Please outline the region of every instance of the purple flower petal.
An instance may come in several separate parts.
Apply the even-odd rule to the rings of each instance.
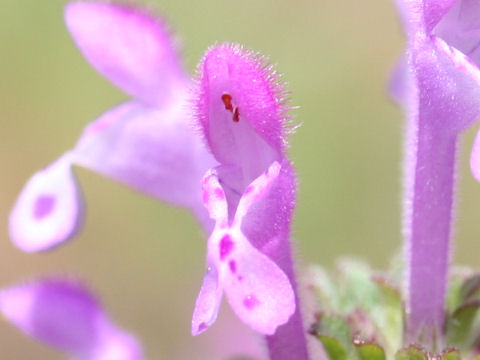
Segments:
[[[129,94],[150,104],[162,105],[166,103],[170,97],[174,95],[178,85],[185,83],[186,78],[180,63],[180,60],[166,25],[157,17],[153,17],[141,10],[126,5],[98,2],[75,1],[66,6],[65,17],[68,28],[80,50],[91,65],[114,84]]]
[[[221,163],[240,167],[243,173],[245,186],[264,171],[272,162],[282,156],[285,145],[285,125],[287,120],[286,109],[281,99],[282,87],[276,81],[269,68],[264,67],[264,60],[257,55],[246,51],[238,46],[226,44],[211,48],[206,54],[203,61],[199,66],[200,77],[197,104],[197,116],[207,141],[216,159]]]
[[[230,305],[240,319],[260,333],[268,335],[274,334],[278,327],[286,323],[295,311],[295,296],[289,280],[285,274],[273,261],[256,249],[243,237],[236,237],[235,250],[229,258],[228,268],[223,271],[222,283]]]
[[[283,87],[278,82],[270,67],[265,66],[264,59],[235,45],[224,44],[212,47],[207,53],[198,68],[199,76],[196,103],[196,116],[206,141],[219,165],[215,169],[215,173],[226,197],[228,212],[223,216],[228,218],[231,227],[220,226],[218,222],[209,240],[208,251],[208,263],[216,263],[222,280],[222,274],[231,274],[241,271],[240,264],[244,270],[249,256],[241,257],[239,263],[235,258],[236,253],[250,247],[269,260],[252,255],[252,268],[277,266],[279,273],[271,269],[279,282],[274,284],[276,292],[282,289],[293,295],[284,313],[279,313],[279,318],[261,319],[255,320],[238,310],[237,314],[252,327],[266,334],[275,333],[266,337],[271,358],[286,359],[294,352],[297,359],[309,359],[301,313],[295,304],[298,300],[295,294],[295,282],[289,238],[293,211],[295,204],[296,183],[294,170],[285,155],[288,116]],[[280,164],[281,168],[275,180],[263,198],[256,198],[254,202],[239,206],[243,195],[248,197],[249,185],[256,179],[263,176],[272,163]],[[241,293],[250,288],[268,299],[268,288],[263,288],[263,282],[272,280],[265,278],[259,283],[250,283],[245,290],[238,288],[239,294],[231,293],[236,310],[241,302],[237,301]],[[254,309],[260,298],[247,296],[246,304]],[[233,277],[224,280],[229,283],[240,279]],[[288,279],[287,287],[280,273]]]
[[[0,310],[6,318],[26,334],[36,339],[60,350],[69,352],[79,359],[88,360],[105,360],[109,359],[138,360],[142,358],[140,346],[132,336],[121,331],[111,324],[98,303],[88,291],[77,283],[59,279],[51,279],[15,287],[0,291]],[[108,357],[109,354],[118,354],[118,357]]]
[[[17,246],[26,251],[37,251],[47,249],[71,238],[82,224],[81,209],[78,189],[71,173],[71,162],[85,167],[121,182],[152,197],[191,209],[207,229],[212,225],[202,204],[200,180],[207,169],[216,163],[184,114],[186,96],[184,92],[178,94],[178,99],[171,102],[169,107],[159,109],[146,106],[136,102],[126,103],[106,113],[87,127],[73,150],[65,157],[55,163],[32,178],[20,196],[11,215],[10,228],[11,236]],[[44,213],[46,208],[37,204],[49,205],[42,197],[51,193],[55,194],[55,205],[49,214]],[[42,210],[41,217],[34,217],[36,207]]]
[[[219,183],[218,178],[214,170],[210,170],[204,177],[202,181],[203,203],[209,214],[211,219],[215,220],[218,223],[223,227],[228,225],[228,210],[225,192]]]
[[[216,320],[221,303],[223,292],[222,285],[219,283],[218,272],[215,266],[209,265],[206,273],[202,287],[196,301],[192,321],[192,327],[191,331],[193,336],[200,334],[211,326]]]
[[[197,302],[192,323],[192,332],[195,336],[212,324],[216,317],[223,289],[233,309],[240,319],[262,334],[272,335],[278,327],[286,323],[295,311],[295,296],[289,280],[285,273],[269,258],[251,245],[240,229],[244,217],[255,204],[266,198],[279,176],[281,168],[279,162],[273,162],[266,172],[252,182],[246,189],[240,200],[233,222],[229,226],[225,195],[219,183],[215,173],[209,172],[205,177],[203,183],[204,199],[205,205],[216,222],[215,228],[208,241],[208,271]]]
[[[422,115],[429,121],[434,121],[437,129],[445,133],[458,134],[474,123],[480,115],[480,70],[460,52],[446,43],[440,38],[432,37],[430,41],[420,42],[414,52],[413,64],[421,103]]]
[[[433,34],[441,38],[451,46],[453,46],[467,56],[472,61],[478,65],[480,62],[480,51],[479,47],[480,39],[480,18],[478,14],[480,10],[480,5],[477,1],[464,0],[457,1],[436,26],[433,30]]]
[[[234,222],[238,221],[239,222],[243,221],[243,217],[247,214],[252,205],[264,199],[268,194],[273,184],[279,175],[280,174],[281,166],[278,162],[274,161],[270,166],[264,174],[253,181],[245,190],[238,204]]]
[[[74,358],[80,360],[142,360],[143,358],[143,352],[136,338],[130,334],[120,331],[113,326],[105,323],[101,332],[102,334],[102,342],[94,349],[92,351],[88,358],[83,357],[83,355]]]
[[[146,12],[129,6],[93,1],[76,1],[67,6],[65,15],[68,27],[81,50],[89,62],[116,85],[138,98],[109,111],[87,127],[76,146],[69,154],[70,162],[81,165],[119,181],[155,198],[191,209],[208,232],[213,224],[203,206],[199,184],[205,171],[217,163],[205,147],[200,136],[190,123],[192,115],[188,101],[190,81],[186,80],[177,53],[164,23]],[[68,202],[41,197],[36,207],[22,198],[17,202],[9,230],[19,247],[28,251],[38,251],[59,244],[73,235],[79,224],[76,206],[58,216],[52,211],[54,203]],[[37,222],[31,220],[33,212],[44,223],[51,218],[48,232],[37,233]],[[31,194],[31,189],[25,189],[24,193]],[[39,208],[35,213],[31,208]],[[51,217],[45,216],[50,211]]]
[[[423,0],[424,14],[425,23],[427,27],[427,31],[431,31],[444,16],[449,10],[458,0]]]
[[[272,191],[281,183],[283,176],[281,172],[282,168],[278,162],[273,162],[264,174],[255,179],[246,189],[239,202],[232,227],[239,227],[236,246],[235,251],[228,263],[230,272],[226,270],[225,291],[232,307],[239,317],[257,331],[270,335],[276,332],[277,327],[286,323],[295,311],[295,296],[288,277],[270,258],[253,247],[241,231],[245,229],[243,222],[247,215],[254,213],[257,220],[262,219],[262,226],[256,230],[264,233],[269,227],[267,217],[274,222],[273,226],[280,226],[274,221],[279,219],[279,210],[265,207],[275,204],[275,198],[279,198],[277,193]],[[279,240],[274,237],[270,241]]]
[[[275,182],[271,183],[271,188],[264,198],[257,199],[256,203],[249,207],[242,220],[241,229],[252,245],[261,250],[281,266],[288,260],[287,254],[291,251],[288,241],[295,203],[296,183],[294,170],[288,160],[284,159],[281,164],[280,170]]]
[[[21,250],[32,252],[47,249],[69,239],[76,233],[83,223],[83,200],[71,167],[71,154],[66,154],[47,168],[38,172],[28,181],[18,199],[10,215],[9,224],[10,234],[13,241]]]
[[[78,164],[112,178],[158,199],[178,205],[189,207],[199,212],[202,206],[200,182],[203,175],[215,162],[185,115],[185,102],[186,96],[184,88],[178,95],[177,99],[164,108],[153,108],[134,102],[124,104],[108,112],[87,127],[73,151],[74,161]],[[200,211],[206,216],[204,208]]]
[[[415,36],[419,27],[430,33],[433,29],[449,10],[458,0],[395,0],[398,8],[402,16],[407,33],[412,36]]]

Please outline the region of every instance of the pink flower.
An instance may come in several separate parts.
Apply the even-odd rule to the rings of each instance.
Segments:
[[[67,5],[65,16],[67,25],[77,45],[89,63],[105,77],[125,92],[131,95],[134,99],[116,107],[88,125],[74,148],[68,151],[51,165],[35,174],[27,183],[19,197],[10,217],[10,235],[16,245],[23,250],[31,252],[48,249],[72,238],[81,227],[83,218],[83,204],[81,193],[72,170],[72,164],[77,164],[114,179],[155,198],[191,209],[208,229],[210,222],[202,205],[200,182],[203,175],[215,162],[192,125],[188,101],[191,82],[181,66],[179,57],[166,26],[162,21],[137,8],[107,3],[78,1]]]
[[[271,259],[253,246],[242,231],[243,220],[249,215],[249,211],[264,200],[280,174],[280,163],[274,162],[266,172],[251,183],[242,196],[236,210],[234,218],[230,222],[227,201],[224,191],[219,182],[218,176],[213,172],[206,175],[203,186],[204,190],[204,200],[211,216],[216,222],[215,228],[208,241],[207,264],[207,272],[201,292],[197,301],[192,323],[192,333],[197,334],[207,329],[217,316],[223,290],[224,290],[233,309],[240,318],[254,329],[261,333],[271,335],[275,333],[277,327],[286,323],[295,310],[295,296],[287,276]]]
[[[265,335],[271,358],[278,360],[287,359],[293,352],[298,360],[308,359],[304,327],[299,310],[290,244],[290,232],[295,204],[296,183],[294,170],[285,154],[288,118],[283,89],[270,67],[266,67],[264,59],[235,45],[225,44],[211,47],[199,67],[199,80],[194,85],[183,72],[164,23],[140,10],[116,4],[77,1],[67,6],[66,19],[69,30],[86,59],[103,75],[135,99],[110,111],[88,126],[75,147],[47,168],[36,174],[27,184],[16,204],[10,219],[10,231],[15,244],[25,251],[36,251],[50,248],[72,237],[81,225],[82,201],[71,168],[73,163],[81,165],[117,180],[149,195],[191,209],[202,223],[209,236],[207,255],[207,273],[195,307],[192,323],[192,334],[199,334],[214,322],[224,292],[238,317],[254,329]],[[203,203],[202,198],[202,176],[210,169],[203,181]]]
[[[72,355],[72,359],[93,360],[139,360],[143,359],[141,348],[136,339],[113,325],[93,295],[79,283],[62,279],[48,279],[6,289],[0,291],[0,311],[3,316],[25,333],[37,340]]]
[[[294,171],[285,154],[288,119],[283,87],[278,81],[272,69],[266,65],[263,58],[236,45],[222,44],[211,48],[206,54],[198,69],[199,76],[196,101],[197,119],[206,142],[219,165],[206,174],[203,181],[203,199],[211,218],[215,220],[215,227],[208,241],[206,276],[196,303],[192,324],[192,332],[197,335],[212,324],[216,317],[223,291],[238,317],[259,332],[266,335],[271,359],[286,359],[294,352],[296,359],[308,359],[305,334],[299,308],[291,254],[290,231],[295,203],[296,183]]]

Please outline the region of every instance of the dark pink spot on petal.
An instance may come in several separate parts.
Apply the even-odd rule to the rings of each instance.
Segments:
[[[249,185],[251,186],[248,186],[245,190],[243,195],[247,195],[248,194],[254,190],[254,186],[253,185]]]
[[[229,263],[229,267],[231,272],[234,273],[235,273],[237,269],[236,268],[236,262],[234,260],[230,260]]]
[[[244,278],[244,277],[240,275],[236,278],[241,282],[242,282]]]
[[[223,260],[224,260],[226,256],[230,253],[234,246],[234,244],[230,236],[230,235],[227,234],[221,239],[220,244],[220,259]]]
[[[248,296],[244,298],[243,303],[246,308],[250,310],[251,310],[259,305],[260,305],[260,301],[253,295],[248,295]]]
[[[56,200],[54,196],[48,195],[41,195],[36,199],[33,210],[33,215],[35,219],[40,220],[42,219],[51,213],[54,208]]]
[[[214,192],[215,196],[219,199],[224,199],[225,197],[223,190],[219,188],[215,188]]]
[[[199,324],[198,328],[198,332],[201,332],[205,330],[206,328],[207,330],[207,324],[204,322],[203,322]]]

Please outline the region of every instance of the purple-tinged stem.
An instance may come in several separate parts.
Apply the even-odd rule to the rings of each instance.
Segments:
[[[410,123],[409,136],[410,146],[416,146],[411,155],[416,161],[407,170],[405,216],[406,227],[407,285],[408,293],[406,342],[421,342],[426,346],[433,348],[440,344],[444,319],[444,308],[449,258],[450,239],[452,235],[453,200],[457,135],[450,132],[444,132],[435,124],[422,118],[422,109],[420,105],[418,125]]]
[[[303,322],[295,277],[294,272],[290,246],[288,242],[285,242],[284,247],[278,252],[282,255],[278,260],[274,259],[288,277],[295,293],[296,306],[296,310],[290,319],[287,324],[279,327],[274,335],[266,336],[266,341],[269,353],[270,360],[307,360],[311,359],[307,348],[306,331]],[[317,360],[324,360],[322,357]]]

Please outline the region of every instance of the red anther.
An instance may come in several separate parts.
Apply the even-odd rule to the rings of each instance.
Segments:
[[[240,117],[238,116],[240,116],[238,107],[236,107],[233,114],[233,120],[234,122],[238,122],[240,121]]]
[[[232,97],[231,95],[226,93],[221,96],[221,98],[225,106],[225,109],[233,112]]]

